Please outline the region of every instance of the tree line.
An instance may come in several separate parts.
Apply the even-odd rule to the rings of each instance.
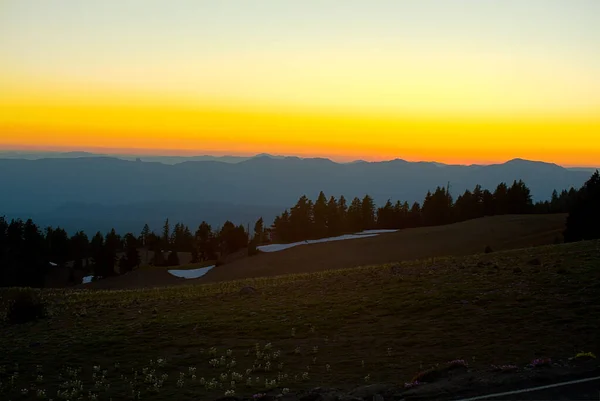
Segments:
[[[448,187],[437,187],[435,191],[427,193],[422,203],[416,202],[410,204],[406,201],[395,201],[389,200],[381,207],[377,208],[371,196],[367,194],[361,199],[356,197],[348,204],[344,196],[327,198],[323,191],[314,202],[303,195],[294,206],[276,217],[273,225],[277,239],[284,242],[292,242],[338,235],[372,229],[400,229],[447,224],[487,216],[510,214],[549,213],[566,213],[579,192],[572,188],[559,194],[555,190],[550,201],[533,203],[530,190],[523,181],[515,181],[510,186],[501,182],[492,193],[478,185],[472,190],[467,190],[454,200]]]
[[[98,277],[107,277],[126,273],[140,266],[140,251],[153,253],[150,263],[156,266],[174,266],[179,264],[178,252],[190,252],[193,263],[212,260],[247,248],[249,256],[256,253],[256,247],[267,240],[266,235],[270,230],[277,242],[291,242],[337,235],[371,229],[399,229],[446,224],[487,216],[510,214],[553,213],[569,213],[564,236],[566,242],[600,238],[600,175],[597,171],[579,190],[554,191],[549,201],[533,203],[529,188],[521,181],[514,181],[511,186],[501,182],[493,192],[478,185],[472,190],[467,190],[454,200],[447,185],[426,194],[422,204],[388,200],[383,206],[377,208],[372,196],[356,197],[348,205],[344,196],[327,198],[322,191],[314,202],[305,196],[300,197],[296,205],[276,217],[272,229],[266,228],[262,217],[255,223],[253,233],[229,221],[215,229],[203,221],[194,233],[184,223],[176,223],[172,229],[168,218],[159,233],[152,231],[146,223],[138,236],[130,232],[121,237],[114,229],[105,234],[98,232],[91,239],[81,230],[70,237],[63,228],[48,227],[43,230],[31,220],[14,219],[9,222],[0,216],[0,286],[21,286],[42,287],[47,273],[58,266],[69,266],[71,273],[75,270],[84,270]]]
[[[172,228],[167,218],[160,234],[153,232],[146,223],[139,235],[128,233],[121,237],[114,229],[105,234],[98,232],[90,239],[84,232],[80,231],[71,236],[62,228],[47,227],[44,231],[30,219],[24,222],[20,219],[14,219],[9,222],[0,215],[0,287],[17,286],[43,287],[45,278],[52,268],[68,266],[72,277],[75,270],[84,270],[97,277],[103,278],[127,273],[139,267],[141,263],[140,250],[147,253],[152,252],[151,264],[157,266],[179,266],[178,252],[189,252],[192,256],[192,263],[217,259],[219,255],[226,255],[247,247],[249,235],[242,225],[236,226],[230,221],[225,222],[221,228],[214,230],[207,222],[202,222],[194,234],[184,223],[178,223]],[[261,218],[256,228],[263,230]]]

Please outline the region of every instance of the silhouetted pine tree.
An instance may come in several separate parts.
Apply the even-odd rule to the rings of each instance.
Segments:
[[[436,191],[432,195],[429,191],[424,201],[422,209],[423,224],[427,226],[436,225],[447,224],[452,221],[452,199],[451,194],[447,193],[446,188],[441,187],[437,187]]]
[[[291,240],[295,241],[307,239],[312,237],[312,229],[313,217],[312,203],[305,195],[300,198],[295,206],[291,209],[289,221]]]
[[[487,189],[483,191],[482,200],[483,198],[483,216],[491,216],[495,215],[495,202],[494,195]]]
[[[363,224],[362,204],[361,200],[357,197],[355,197],[348,208],[347,215],[348,228],[353,232],[357,232],[362,230]]]
[[[344,196],[342,195],[341,195],[338,201],[338,213],[340,224],[340,228],[338,232],[338,233],[342,233],[347,231],[349,230],[348,211],[348,207],[347,202]]]
[[[397,213],[389,198],[385,205],[377,210],[377,227],[382,229],[386,229],[397,228],[397,222],[396,215]],[[397,206],[401,205],[398,201]]]
[[[73,260],[73,265],[74,269],[81,269],[84,267],[83,260],[87,260],[89,256],[89,240],[87,235],[83,231],[79,231],[73,235],[70,240],[71,253]],[[86,266],[87,268],[87,261]]]
[[[147,247],[147,239],[151,232],[148,224],[145,224],[140,234],[140,238],[139,236],[140,241],[140,245],[143,247]]]
[[[121,259],[119,263],[119,270],[120,274],[126,273],[140,266],[141,262],[138,250],[138,246],[140,245],[134,235],[129,233],[124,236],[124,249],[125,253]]]
[[[565,242],[596,239],[600,238],[600,174],[597,170],[580,190],[576,199],[569,212],[564,233]]]
[[[90,249],[94,276],[100,277],[104,277],[106,273],[106,260],[105,245],[104,236],[99,232],[97,232],[92,239],[90,243]]]
[[[521,181],[514,181],[513,185],[508,189],[507,194],[507,198],[508,204],[507,208],[509,213],[514,214],[520,214],[531,213],[533,204],[532,201],[529,188]]]
[[[262,217],[260,217],[256,222],[254,226],[254,233],[253,240],[254,238],[256,244],[258,245],[264,242],[264,221]]]
[[[326,214],[327,226],[327,236],[333,237],[338,235],[342,233],[342,219],[338,205],[338,203],[333,195],[331,196],[327,204]]]
[[[422,225],[422,210],[420,205],[418,202],[414,202],[411,208],[409,215],[409,224],[407,227],[411,228],[412,227],[418,227]]]
[[[321,191],[315,203],[313,208],[314,222],[312,233],[314,237],[319,238],[326,237],[328,229],[327,225],[328,209],[327,199],[324,193]]]
[[[67,232],[63,229],[59,227],[55,229],[51,227],[46,227],[46,235],[45,239],[48,257],[53,263],[63,266],[71,259],[70,251],[70,241]]]
[[[170,249],[170,236],[171,238],[170,232],[170,228],[169,219],[167,218],[163,226],[162,239],[163,244],[162,245],[163,249],[166,250]]]
[[[376,209],[374,201],[367,193],[364,197],[361,203],[361,217],[362,223],[361,230],[373,229],[376,225]]]

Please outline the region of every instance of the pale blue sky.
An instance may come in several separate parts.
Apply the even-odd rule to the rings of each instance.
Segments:
[[[274,0],[174,0],[170,1],[144,0],[3,0],[0,6],[0,28],[3,52],[22,54],[30,47],[30,54],[46,46],[61,52],[87,52],[89,46],[100,45],[102,49],[117,51],[131,50],[130,45],[138,45],[146,52],[154,45],[173,45],[175,49],[204,50],[219,48],[242,50],[247,46],[253,50],[266,47],[350,45],[376,39],[388,43],[436,43],[513,46],[520,47],[541,46],[550,51],[582,52],[597,51],[600,39],[600,2],[593,0],[363,0],[310,0],[296,1]]]
[[[357,96],[374,88],[380,88],[368,96],[374,97],[383,92],[395,69],[408,82],[426,80],[415,75],[419,70],[427,71],[427,80],[439,86],[434,76],[439,69],[440,82],[462,82],[461,73],[468,77],[482,76],[470,86],[484,86],[495,77],[494,66],[499,66],[501,87],[541,80],[529,89],[532,93],[556,84],[555,97],[562,93],[569,99],[585,99],[597,93],[600,67],[600,0],[308,0],[296,1],[274,0],[164,0],[2,0],[0,4],[0,88],[11,84],[68,85],[123,88],[133,91],[184,92],[192,90],[208,96],[235,96],[235,90],[243,97],[261,91],[273,101],[288,96],[277,89],[293,79],[312,91],[322,87],[330,92],[340,87],[357,86],[352,93]],[[299,90],[296,98],[303,99],[310,95]],[[489,94],[500,97],[498,90]],[[531,102],[529,94],[522,101]]]

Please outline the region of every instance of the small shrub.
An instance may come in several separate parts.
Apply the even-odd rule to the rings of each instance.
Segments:
[[[596,355],[594,353],[590,352],[579,352],[575,357],[575,359],[583,359],[587,360],[596,359]]]
[[[9,304],[6,317],[8,322],[12,324],[20,324],[44,318],[47,314],[47,305],[39,296],[29,291],[18,291],[9,302]]]
[[[489,246],[486,246],[485,251],[486,254],[492,253],[493,252],[493,248],[492,250],[491,246],[487,245]]]

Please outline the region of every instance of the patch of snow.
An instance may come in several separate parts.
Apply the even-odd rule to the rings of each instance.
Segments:
[[[87,284],[91,282],[92,282],[92,281],[94,277],[95,276],[89,275],[91,276],[87,276],[83,277],[82,282],[83,284]]]
[[[174,276],[187,279],[195,279],[203,276],[215,266],[210,266],[196,269],[184,270],[168,270],[168,272]]]
[[[50,266],[54,267],[58,266],[56,263],[50,262],[49,261]]]
[[[359,239],[377,236],[378,234],[374,233],[370,233],[364,234],[348,234],[335,237],[324,238],[315,240],[309,240],[292,243],[284,244],[273,244],[261,246],[257,247],[257,249],[263,252],[275,252],[291,248],[300,245],[339,241],[346,240],[355,239]]]
[[[400,231],[397,229],[376,229],[372,230],[366,230],[355,234],[358,235],[375,234],[379,234],[390,233]]]

